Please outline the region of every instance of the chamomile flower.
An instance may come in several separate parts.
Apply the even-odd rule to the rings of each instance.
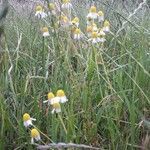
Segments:
[[[72,7],[72,3],[71,5],[70,0],[63,0],[62,5],[62,9],[71,9]]]
[[[55,95],[51,92],[49,92],[47,96],[48,98],[48,100],[46,100],[42,103],[47,103],[48,101],[48,105],[52,105],[56,103],[59,103],[60,101],[60,97],[55,97]]]
[[[49,2],[48,7],[50,11],[49,15],[50,14],[51,14],[55,15],[56,13],[55,9],[56,11],[56,7],[54,3],[50,3]]]
[[[32,122],[32,121],[36,121],[36,119],[35,118],[31,118],[29,114],[27,113],[26,112],[23,116],[23,123],[26,128],[33,125]]]
[[[56,94],[56,96],[60,98],[60,103],[64,103],[68,101],[68,100],[66,96],[64,91],[62,90],[58,90]]]
[[[97,19],[98,16],[97,11],[95,6],[91,6],[91,7],[87,16],[87,18],[93,19]]]
[[[52,106],[53,108],[51,112],[53,115],[55,111],[57,113],[61,112],[61,107],[59,103],[54,103]]]
[[[68,27],[70,24],[70,22],[67,16],[63,15],[60,17],[60,22],[61,26],[66,27]]]
[[[31,130],[31,144],[34,144],[34,140],[39,141],[41,140],[40,134],[38,130],[34,128],[34,129]]]
[[[71,24],[77,26],[78,28],[79,24],[79,19],[80,18],[76,17],[71,21]]]
[[[100,42],[100,40],[98,32],[93,31],[91,35],[91,38],[87,41],[90,41],[94,44]]]
[[[104,21],[103,31],[105,32],[109,32],[110,30],[110,22],[107,20]]]
[[[36,11],[35,16],[39,18],[39,19],[43,19],[43,18],[47,17],[47,15],[44,11],[43,7],[41,5],[37,5],[36,7]]]
[[[56,103],[59,103],[61,99],[59,98],[61,97],[57,97],[57,96],[53,98],[52,98],[50,102],[51,106],[52,105]]]
[[[104,20],[104,13],[101,11],[99,11],[98,14],[98,22],[103,22]]]
[[[48,28],[47,27],[43,27],[42,29],[43,37],[46,37],[50,35],[49,32]]]
[[[72,37],[76,40],[82,39],[81,38],[81,30],[78,28],[76,28],[74,32],[74,37]]]

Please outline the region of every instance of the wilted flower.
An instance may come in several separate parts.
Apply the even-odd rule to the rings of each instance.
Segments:
[[[79,24],[79,19],[80,18],[76,17],[71,21],[71,24],[77,26],[78,28]]]
[[[64,103],[68,101],[68,100],[63,90],[58,90],[56,94],[56,96],[60,98],[60,103]]]
[[[110,22],[107,20],[104,21],[103,31],[105,32],[109,32],[110,30]]]
[[[31,130],[31,143],[34,144],[34,140],[39,141],[41,140],[40,134],[37,129],[36,130],[35,128]]]
[[[98,15],[96,11],[97,11],[95,6],[91,6],[91,7],[89,11],[89,15],[88,13],[87,18],[96,19],[97,19]]]
[[[42,29],[43,37],[46,37],[50,35],[49,32],[48,28],[47,27],[43,27]]]
[[[70,0],[63,0],[62,5],[62,9],[71,9],[72,7],[72,3],[71,5]]]
[[[74,37],[72,37],[76,40],[79,40],[81,37],[81,30],[78,28],[76,28],[74,32]]]
[[[29,117],[31,116],[27,113],[26,112],[23,116],[23,123],[26,128],[33,125],[32,122],[32,121],[36,121],[36,119]]]
[[[52,105],[53,109],[51,112],[53,115],[55,111],[57,113],[61,112],[61,107],[59,103],[55,103]]]
[[[47,17],[47,15],[44,11],[44,10],[41,5],[37,5],[39,6],[36,6],[36,11],[35,16],[37,16],[37,17],[42,19],[43,18]]]
[[[104,13],[101,11],[99,11],[98,14],[98,20],[99,22],[103,22],[104,20]]]

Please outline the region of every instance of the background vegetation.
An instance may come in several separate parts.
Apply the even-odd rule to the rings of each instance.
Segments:
[[[113,1],[96,1],[97,8],[103,10],[107,19],[111,22],[111,30],[113,34],[107,35],[107,41],[102,48],[88,44],[82,40],[78,42],[73,40],[65,31],[61,31],[55,34],[50,30],[50,37],[44,40],[40,33],[40,26],[45,25],[34,17],[34,9],[29,12],[26,4],[18,4],[22,10],[15,9],[15,5],[11,5],[5,24],[5,29],[6,41],[1,50],[3,52],[3,63],[1,67],[0,80],[0,149],[31,149],[35,147],[30,144],[30,135],[23,125],[22,116],[26,111],[33,117],[37,119],[35,123],[38,128],[55,142],[66,142],[82,143],[105,149],[147,149],[150,144],[150,137],[149,133],[150,125],[149,121],[150,117],[150,93],[149,89],[150,85],[150,53],[149,49],[150,45],[150,25],[149,8],[148,3],[143,4],[141,8],[135,11],[139,6],[137,1]],[[69,101],[62,106],[62,111],[61,115],[67,130],[66,135],[58,116],[49,112],[46,116],[46,106],[41,102],[47,99],[47,93],[50,91],[56,92],[59,88],[64,89]],[[77,14],[81,20],[81,28],[84,30],[86,23],[85,18],[90,4],[85,1],[81,5],[78,1],[74,5]],[[41,135],[43,140],[47,143],[51,142]]]

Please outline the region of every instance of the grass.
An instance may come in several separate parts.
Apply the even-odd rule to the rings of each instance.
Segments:
[[[105,3],[100,3],[102,8],[106,13],[106,17],[110,20],[112,34],[107,35],[107,40],[103,47],[102,46],[89,44],[85,41],[75,41],[69,36],[67,31],[61,30],[55,33],[50,30],[50,37],[43,39],[40,33],[40,28],[46,24],[34,18],[34,14],[29,18],[23,17],[15,11],[11,10],[6,21],[5,26],[6,41],[4,48],[5,60],[2,65],[2,71],[0,75],[0,149],[34,149],[35,147],[30,144],[30,134],[23,125],[22,115],[26,112],[36,119],[35,125],[54,142],[74,142],[74,143],[91,145],[105,149],[136,149],[144,147],[148,149],[149,144],[146,139],[150,140],[149,132],[150,98],[149,90],[150,78],[149,31],[150,20],[148,18],[148,7],[144,6],[136,14],[129,18],[126,10],[122,8],[121,3],[114,3],[112,6],[111,2],[106,1]],[[47,99],[47,93],[52,90],[55,94],[58,89],[63,89],[65,92],[69,101],[62,105],[62,111],[59,116],[50,112],[46,115],[47,106],[42,102]],[[85,29],[85,21],[84,16],[78,16],[82,19],[81,26]],[[46,144],[51,141],[41,134],[42,139]],[[132,12],[138,7],[133,4],[128,9]],[[81,5],[79,12],[87,13]],[[117,32],[126,20],[125,25],[119,33]],[[144,121],[140,128],[139,124],[143,119]],[[63,129],[65,125],[67,132]],[[9,69],[12,64],[12,70]]]

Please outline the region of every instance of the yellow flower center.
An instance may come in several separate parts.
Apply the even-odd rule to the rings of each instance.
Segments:
[[[59,103],[54,103],[53,106],[54,109],[60,109],[60,107],[61,107]]]
[[[92,26],[87,26],[86,32],[87,31],[88,32],[92,32],[92,28],[93,30]]]
[[[27,121],[30,120],[30,115],[27,113],[26,112],[23,116],[23,121]]]
[[[51,99],[55,97],[53,93],[51,92],[49,92],[47,96],[48,96],[48,99]]]
[[[79,23],[79,18],[77,17],[75,17],[72,21],[73,24],[78,23]]]
[[[80,34],[81,32],[82,31],[78,28],[73,32],[76,34]]]
[[[37,7],[36,5],[36,13],[38,11],[42,12],[43,9],[42,6],[38,5]]]
[[[43,33],[48,32],[48,28],[47,27],[43,27],[42,30]]]
[[[98,37],[98,33],[96,32],[92,32],[91,38],[92,37],[93,38],[97,38]]]
[[[101,11],[99,11],[98,14],[98,16],[104,16],[104,13]]]
[[[96,13],[96,7],[95,6],[91,6],[90,11],[92,13]]]
[[[66,95],[65,94],[63,90],[58,90],[56,94],[58,97],[62,97]]]
[[[32,129],[31,132],[31,137],[34,138],[35,138],[40,135],[38,131],[36,130],[38,129]]]
[[[104,27],[110,26],[110,22],[106,20],[104,22]]]
[[[54,10],[55,8],[55,4],[53,3],[49,3],[48,7],[49,7],[50,10]]]
[[[64,5],[65,4],[70,2],[70,0],[63,0]]]

